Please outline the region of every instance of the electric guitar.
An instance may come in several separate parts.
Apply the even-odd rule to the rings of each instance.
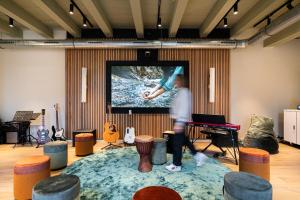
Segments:
[[[52,132],[53,132],[52,136],[52,140],[56,141],[56,140],[60,139],[58,140],[63,140],[65,141],[66,139],[64,135],[64,130],[62,127],[60,130],[59,125],[58,115],[58,111],[59,107],[57,102],[54,106],[56,113],[56,129],[55,126],[52,126]]]
[[[108,142],[109,143],[116,143],[119,138],[119,132],[117,130],[116,125],[112,123],[111,116],[111,105],[108,105],[109,113],[108,115],[109,121],[107,121],[104,125],[104,130],[103,137],[104,141]]]
[[[47,143],[51,141],[51,138],[49,136],[49,130],[45,128],[45,109],[42,109],[42,125],[37,132],[38,137],[37,140],[37,144],[36,148],[40,147],[38,146],[46,143]]]
[[[129,115],[131,116],[129,121],[131,121],[130,126],[125,129],[124,143],[130,144],[134,144],[135,138],[135,129],[132,125],[132,113],[130,109],[129,111]]]

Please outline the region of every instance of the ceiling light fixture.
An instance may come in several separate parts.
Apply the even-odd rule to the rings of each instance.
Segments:
[[[267,25],[270,25],[271,23],[271,18],[269,16],[267,19]]]
[[[290,1],[288,2],[286,7],[290,10],[294,8],[293,4],[292,6],[292,1]]]
[[[161,22],[161,18],[159,16],[157,24],[158,29],[159,28],[163,27],[162,26]]]
[[[223,21],[224,19],[224,26],[223,24],[224,28],[227,28],[228,26],[227,17],[224,17]]]
[[[87,20],[84,16],[83,19],[83,27],[87,27]]]
[[[14,26],[14,22],[13,18],[9,17],[9,27],[13,28]]]
[[[70,0],[70,8],[69,12],[72,16],[72,12],[74,15],[74,10],[75,8],[77,12],[78,11],[82,17],[83,21],[83,22],[82,26],[85,27],[89,26],[89,27],[93,28],[93,26],[89,19],[87,17],[78,6],[74,0]]]
[[[159,0],[158,3],[158,10],[157,23],[157,28],[161,28],[162,26],[161,21],[160,10],[161,4],[161,0]]]
[[[73,3],[70,3],[70,5],[69,14],[73,15],[74,13],[74,7]]]
[[[237,1],[234,5],[233,10],[233,14],[236,15],[238,14],[238,3]]]

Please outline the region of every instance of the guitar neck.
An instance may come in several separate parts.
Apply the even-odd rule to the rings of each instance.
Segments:
[[[56,129],[59,130],[59,126],[58,115],[58,110],[56,110]]]

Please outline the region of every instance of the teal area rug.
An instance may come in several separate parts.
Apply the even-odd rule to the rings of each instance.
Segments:
[[[139,160],[139,156],[135,147],[122,148],[104,151],[100,151],[92,155],[83,158],[75,162],[64,170],[63,173],[76,175],[80,178],[81,186],[80,199],[122,200],[127,200],[132,199],[133,194],[138,190],[146,186],[161,185],[171,188],[178,192],[184,200],[204,200],[223,199],[222,195],[223,179],[224,175],[230,170],[216,160],[211,158],[201,167],[197,167],[193,157],[186,152],[183,157],[183,167],[181,172],[172,173],[166,170],[164,165],[154,165],[152,171],[147,173],[142,173],[137,170]],[[168,155],[169,164],[172,160],[172,155]]]

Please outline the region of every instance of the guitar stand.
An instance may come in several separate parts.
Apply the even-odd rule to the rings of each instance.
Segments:
[[[116,145],[112,143],[107,143],[109,144],[105,146],[100,149],[105,149],[113,147],[122,148],[122,146]]]

